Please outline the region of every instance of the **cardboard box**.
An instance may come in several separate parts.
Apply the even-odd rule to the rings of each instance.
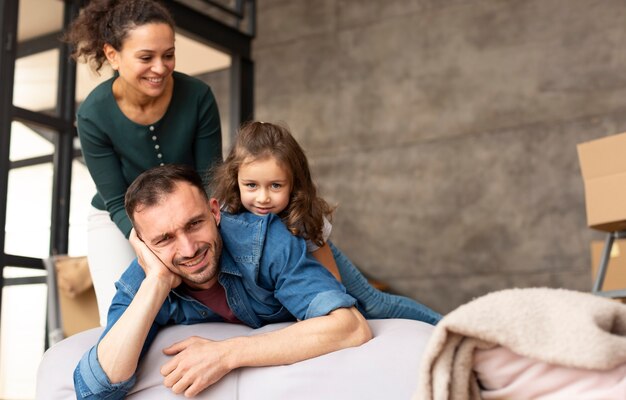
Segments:
[[[91,277],[88,266],[86,257],[69,257],[58,256],[55,261],[56,275],[61,322],[65,338],[85,330],[99,326],[99,316],[97,303]]]
[[[64,336],[68,337],[85,330],[100,326],[99,316],[95,293],[93,287],[73,297],[62,291],[59,292],[59,300],[61,311],[61,316]]]
[[[622,133],[587,142],[581,143],[577,146],[580,165],[584,182],[587,219],[588,226],[595,229],[608,232],[626,230],[626,133]]]
[[[604,283],[601,289],[602,291],[619,290],[626,289],[626,239],[619,239],[614,241],[612,248],[606,273]],[[591,241],[592,266],[591,287],[595,281],[604,245],[604,241]]]

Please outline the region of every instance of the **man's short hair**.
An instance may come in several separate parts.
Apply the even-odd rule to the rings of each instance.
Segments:
[[[134,213],[139,206],[150,207],[159,204],[165,195],[172,193],[175,189],[177,183],[185,182],[199,189],[202,195],[208,200],[208,196],[204,189],[202,179],[192,166],[175,164],[166,164],[166,165],[155,167],[145,171],[138,176],[127,189],[125,196],[125,211],[134,225]]]

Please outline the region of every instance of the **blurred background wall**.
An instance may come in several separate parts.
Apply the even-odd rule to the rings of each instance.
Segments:
[[[575,144],[626,130],[626,1],[610,0],[258,0],[258,35],[254,42],[256,119],[286,122],[305,149],[323,197],[337,205],[332,238],[367,275],[387,282],[393,291],[415,298],[443,313],[486,292],[512,287],[544,286],[591,290],[590,241],[604,236],[586,227],[583,187]]]

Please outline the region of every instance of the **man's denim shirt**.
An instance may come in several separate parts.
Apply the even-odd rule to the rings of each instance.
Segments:
[[[255,329],[266,324],[306,319],[326,315],[337,308],[354,306],[356,302],[324,267],[307,254],[305,241],[292,235],[275,214],[261,217],[248,213],[234,214],[222,213],[220,227],[223,244],[218,281],[225,289],[229,306],[240,321]],[[99,363],[96,344],[83,356],[74,372],[75,391],[78,398],[109,399],[123,398],[135,383],[135,376],[124,382],[111,384]],[[192,298],[173,290],[162,306],[150,330],[142,351],[142,357],[154,339],[160,326],[174,324],[192,324],[224,320],[210,309]],[[107,326],[102,337],[120,317],[133,299],[145,277],[143,270],[135,260],[116,283],[117,292],[109,309]]]

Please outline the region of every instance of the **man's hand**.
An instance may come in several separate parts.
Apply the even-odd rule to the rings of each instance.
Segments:
[[[228,366],[227,358],[228,352],[228,345],[226,341],[219,342],[194,336],[165,348],[163,352],[174,357],[161,368],[161,373],[164,377],[164,385],[169,388],[175,393],[179,394],[183,393],[187,397],[195,396],[230,372],[232,368]]]
[[[171,288],[174,288],[181,284],[182,281],[179,275],[172,273],[163,262],[154,253],[138,236],[134,228],[133,228],[129,236],[129,241],[137,255],[138,261],[145,273],[147,278],[152,275],[169,283]]]

